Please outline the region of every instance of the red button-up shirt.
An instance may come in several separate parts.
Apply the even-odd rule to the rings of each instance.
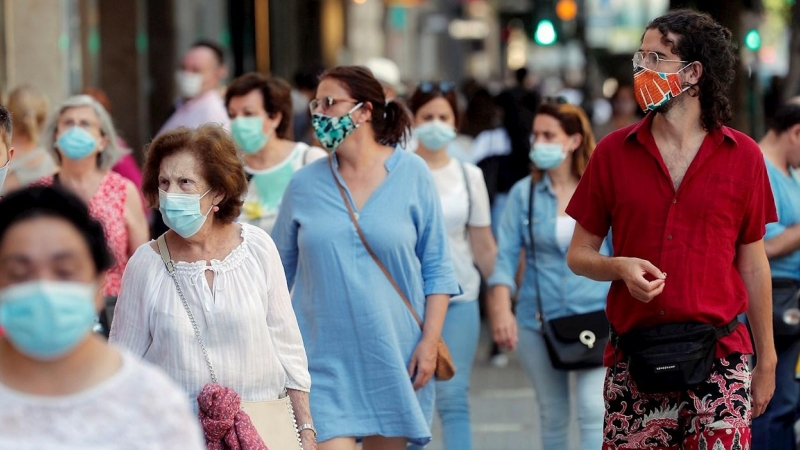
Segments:
[[[748,295],[735,263],[738,246],[763,239],[766,223],[778,220],[763,156],[757,144],[745,134],[726,127],[708,133],[677,191],[650,130],[653,112],[638,123],[614,132],[598,143],[566,212],[583,227],[596,236],[605,237],[611,227],[614,256],[636,257],[649,261],[667,275],[664,292],[647,304],[632,298],[623,280],[613,281],[608,295],[607,312],[609,321],[618,333],[666,323],[696,321],[721,326],[748,309]],[[745,325],[740,325],[735,331],[718,342],[716,353],[719,358],[738,352],[745,354],[752,353],[751,341]],[[613,348],[606,348],[605,365],[612,365],[614,360]]]

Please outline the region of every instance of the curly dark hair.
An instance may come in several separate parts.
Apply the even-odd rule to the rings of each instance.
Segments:
[[[656,29],[662,33],[662,42],[683,60],[702,63],[703,71],[699,83],[688,90],[688,94],[699,98],[701,109],[701,124],[705,130],[715,130],[732,120],[732,110],[728,96],[728,91],[735,77],[736,53],[736,45],[732,41],[732,34],[730,30],[715,21],[710,15],[690,9],[675,9],[651,21],[647,26],[647,30]],[[670,32],[679,36],[675,42],[667,36]]]

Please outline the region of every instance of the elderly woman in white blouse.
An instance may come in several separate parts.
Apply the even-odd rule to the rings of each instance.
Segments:
[[[176,277],[198,327],[219,383],[236,391],[244,401],[276,400],[286,390],[293,404],[304,450],[316,449],[315,434],[308,401],[310,381],[305,350],[293,310],[278,252],[269,235],[257,227],[233,222],[240,212],[247,183],[234,143],[227,133],[217,126],[206,125],[195,129],[182,128],[160,135],[150,146],[144,166],[143,193],[151,205],[158,206],[165,223],[170,229],[165,236]],[[208,367],[191,322],[177,290],[160,257],[156,242],[151,242],[139,248],[130,260],[124,275],[109,340],[159,366],[185,389],[192,399],[211,381]]]

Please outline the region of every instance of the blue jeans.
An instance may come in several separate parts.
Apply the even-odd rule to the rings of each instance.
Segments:
[[[570,412],[569,371],[556,370],[551,365],[542,332],[519,326],[519,339],[517,353],[522,366],[533,384],[540,412],[542,435],[542,447],[533,443],[532,448],[557,449],[569,449],[569,429]],[[602,448],[605,405],[603,395],[603,388],[606,371],[602,366],[597,368],[574,371],[577,377],[577,415],[580,431],[580,449],[585,450],[598,450]]]
[[[776,383],[774,395],[763,414],[752,421],[752,450],[795,450],[795,438],[794,423],[797,417],[797,406],[800,399],[800,384],[795,378],[795,368],[800,352],[800,340],[795,342],[785,343],[776,342],[778,361],[776,369]]]
[[[436,399],[436,405],[443,429],[445,449],[450,450],[472,450],[472,439],[468,398],[470,375],[478,344],[480,323],[478,301],[468,301],[466,302],[450,302],[442,332],[443,338],[451,353],[456,370],[455,376],[449,381],[435,381]],[[420,450],[419,446],[410,446],[409,449]]]

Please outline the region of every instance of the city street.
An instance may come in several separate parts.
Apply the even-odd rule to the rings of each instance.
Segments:
[[[477,358],[473,369],[470,399],[473,429],[473,447],[477,450],[539,449],[541,431],[534,391],[514,354],[510,354],[510,362],[506,368],[495,368],[488,363],[490,336],[484,324]],[[438,419],[434,419],[433,434],[433,442],[426,448],[432,450],[443,450],[443,445],[440,425]],[[578,450],[577,443],[578,430],[573,414],[570,434],[573,438],[572,445],[569,450]]]

